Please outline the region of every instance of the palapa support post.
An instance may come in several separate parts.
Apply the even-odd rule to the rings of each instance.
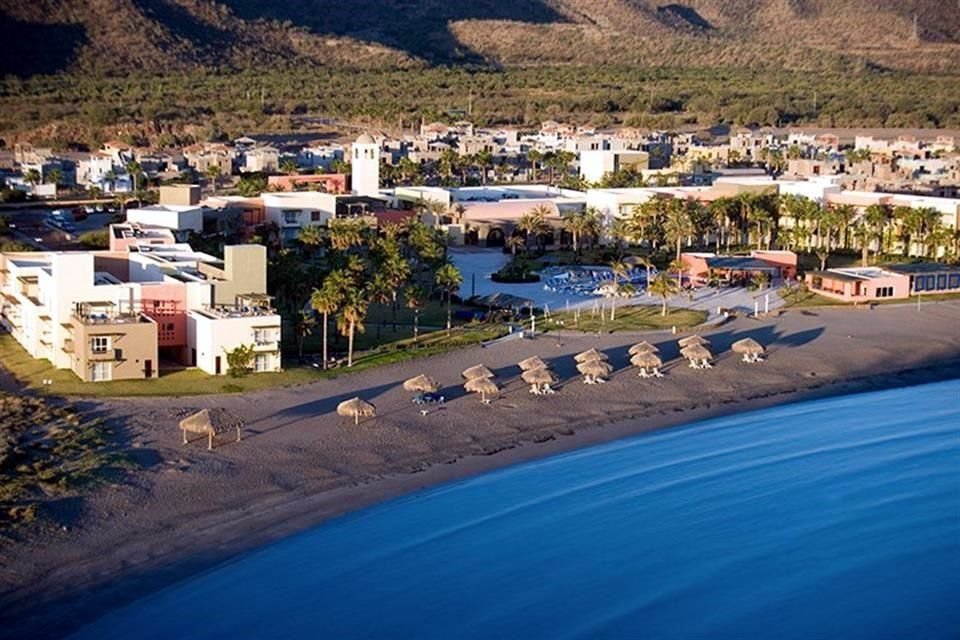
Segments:
[[[213,432],[212,430],[208,432],[208,450],[212,450],[213,448]]]

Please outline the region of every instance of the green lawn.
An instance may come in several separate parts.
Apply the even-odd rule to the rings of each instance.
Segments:
[[[421,336],[417,344],[410,339],[396,341],[365,352],[357,352],[352,369],[338,368],[326,371],[310,366],[302,366],[293,361],[285,362],[283,372],[252,374],[239,378],[224,376],[212,376],[197,369],[191,369],[161,372],[160,378],[151,380],[128,380],[94,383],[83,382],[70,371],[56,369],[46,360],[33,359],[9,334],[0,333],[0,360],[5,368],[30,389],[54,395],[100,397],[201,395],[219,393],[233,393],[288,386],[347,374],[377,366],[441,353],[496,338],[504,334],[506,329],[500,325],[470,324],[455,329],[449,337],[445,331],[436,331]],[[42,383],[46,378],[54,381],[48,387]]]
[[[575,312],[554,313],[541,323],[545,330],[555,329],[576,330],[587,332],[597,332],[634,331],[668,329],[673,327],[682,328],[692,327],[703,323],[707,317],[707,312],[700,310],[668,308],[666,316],[661,315],[661,306],[638,305],[617,308],[614,321],[610,321],[608,308],[602,319],[599,312],[593,313],[589,310],[581,310],[578,320]],[[538,320],[538,328],[542,325]]]

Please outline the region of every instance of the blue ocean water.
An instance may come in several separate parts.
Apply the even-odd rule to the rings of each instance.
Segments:
[[[77,638],[264,638],[571,639],[750,638],[803,639],[960,638],[960,380],[922,386],[798,403],[653,433],[507,469],[397,500],[332,522],[263,549],[111,613],[77,634]]]

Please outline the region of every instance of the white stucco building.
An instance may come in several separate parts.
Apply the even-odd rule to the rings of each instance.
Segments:
[[[375,196],[379,195],[380,175],[380,146],[369,134],[362,134],[352,146],[351,153],[351,169],[352,191],[355,195]]]

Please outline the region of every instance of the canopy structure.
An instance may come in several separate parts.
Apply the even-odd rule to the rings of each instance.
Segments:
[[[593,360],[598,360],[605,361],[608,359],[606,355],[593,348],[592,348],[573,356],[577,363],[581,363]]]
[[[376,415],[376,410],[374,405],[359,398],[359,397],[342,402],[337,406],[337,413],[342,416],[349,417],[353,417],[355,424],[358,424],[360,417],[368,417]]]
[[[710,361],[712,358],[712,354],[707,348],[699,344],[693,344],[681,349],[681,355],[685,358],[690,361],[691,368],[711,368]]]
[[[662,377],[663,374],[658,370],[662,365],[662,360],[657,354],[649,351],[643,351],[632,356],[630,363],[639,369],[638,375],[643,378],[652,377]]]
[[[590,360],[579,363],[577,366],[578,371],[585,376],[585,382],[591,383],[600,378],[607,376],[612,372],[613,368],[609,363],[601,360]]]
[[[489,402],[486,396],[498,394],[499,389],[494,381],[487,377],[479,377],[469,379],[465,382],[464,387],[466,391],[481,394],[481,401],[485,404]]]
[[[213,449],[213,441],[215,436],[231,431],[236,430],[236,441],[240,442],[242,435],[243,419],[233,415],[224,409],[216,408],[200,410],[179,421],[179,426],[183,434],[183,444],[189,444],[187,432],[207,435],[208,442],[208,450]]]
[[[761,357],[765,351],[764,347],[760,343],[753,339],[748,337],[734,342],[731,346],[731,350],[736,353],[743,355],[743,361],[749,363],[762,361]]]
[[[407,380],[403,384],[403,388],[408,391],[419,392],[435,392],[441,387],[435,380],[424,374],[422,374]]]
[[[556,376],[550,370],[545,367],[539,367],[524,371],[521,377],[526,383],[533,385],[545,385],[554,384],[557,380]]]
[[[469,380],[477,378],[491,378],[495,377],[495,374],[482,364],[478,364],[463,371],[462,375],[465,379]]]
[[[635,355],[646,352],[653,353],[659,353],[659,349],[652,344],[646,341],[643,341],[630,347],[628,351],[629,355]]]
[[[521,370],[526,371],[539,368],[544,368],[548,366],[546,362],[542,360],[539,356],[534,355],[519,362],[518,365]]]
[[[678,343],[681,348],[685,348],[694,345],[701,345],[705,346],[709,345],[709,341],[702,337],[698,335],[692,335],[679,339]]]

